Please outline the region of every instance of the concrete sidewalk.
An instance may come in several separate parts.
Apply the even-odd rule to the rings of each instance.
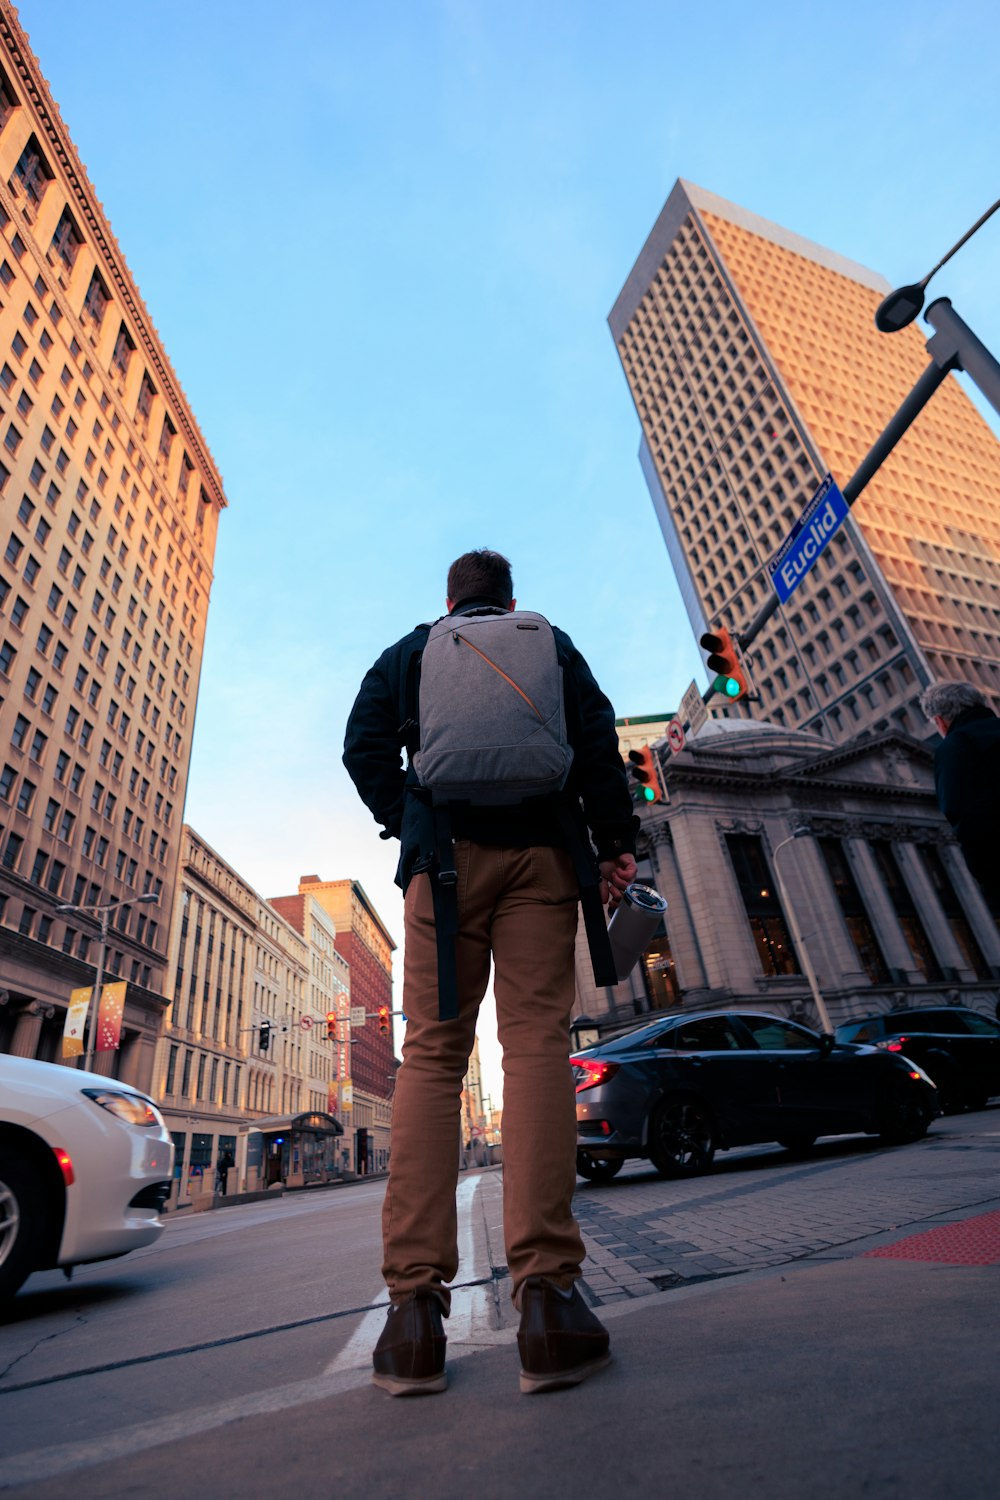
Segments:
[[[1000,1463],[996,1397],[1000,1364],[1000,1208],[998,1201],[983,1211],[880,1236],[846,1254],[720,1278],[599,1309],[613,1336],[612,1368],[575,1390],[524,1398],[517,1389],[518,1362],[505,1282],[497,1281],[499,1326],[488,1343],[449,1349],[450,1388],[445,1395],[396,1401],[369,1385],[366,1371],[345,1388],[312,1400],[306,1383],[294,1400],[261,1401],[213,1429],[30,1484],[32,1500],[79,1500],[79,1496],[254,1500],[347,1500],[423,1500],[563,1500],[631,1494],[696,1496],[700,1500],[855,1500],[867,1494],[906,1495],[909,1500],[993,1500]],[[496,1189],[483,1181],[483,1233],[488,1233]]]

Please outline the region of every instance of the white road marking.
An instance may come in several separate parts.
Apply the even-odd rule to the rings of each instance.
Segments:
[[[371,1366],[371,1352],[382,1330],[388,1298],[388,1291],[384,1288],[373,1302],[371,1310],[365,1314],[351,1338],[329,1364],[324,1374],[329,1376],[363,1368],[367,1372]],[[461,1280],[471,1280],[488,1273],[489,1267],[477,1268],[475,1264],[475,1238],[473,1230],[473,1206],[482,1177],[477,1175],[461,1179],[456,1194],[458,1220],[459,1276]],[[485,1306],[487,1287],[467,1287],[453,1292],[451,1312],[446,1329],[450,1346],[471,1340],[474,1315]]]
[[[362,1319],[358,1329],[326,1371],[318,1376],[226,1400],[209,1407],[193,1408],[86,1439],[5,1456],[0,1471],[0,1491],[115,1460],[162,1445],[187,1441],[193,1436],[242,1419],[284,1411],[370,1384],[371,1350],[381,1330],[388,1293],[382,1292]],[[479,1350],[513,1341],[513,1330],[493,1329],[490,1317],[491,1290],[488,1286],[463,1288],[454,1293],[448,1328],[450,1358],[460,1359]],[[458,1235],[462,1280],[489,1275],[489,1265],[475,1265],[474,1209],[481,1176],[463,1178],[457,1191]]]

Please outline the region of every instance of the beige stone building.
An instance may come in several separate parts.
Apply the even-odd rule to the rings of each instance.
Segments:
[[[662,777],[670,802],[641,811],[640,875],[669,901],[665,927],[627,983],[596,993],[584,941],[578,946],[576,1015],[615,1030],[654,1010],[686,1005],[720,1009],[736,1004],[778,1008],[817,1026],[819,1020],[802,958],[805,949],[831,1022],[891,1008],[902,997],[909,1003],[961,1002],[992,1016],[1000,993],[1000,934],[935,802],[931,751],[895,729],[830,746],[812,732],[730,718],[707,721],[679,753],[662,755]]]
[[[96,1067],[148,1089],[165,997],[168,940],[218,520],[226,501],[220,476],[12,6],[0,7],[0,851],[0,1050],[57,1059],[69,992],[93,982],[100,930],[93,915],[59,908],[119,904],[109,928],[104,975],[128,981],[121,1050],[97,1054]],[[159,906],[132,905],[140,895],[155,895]]]
[[[677,182],[610,313],[609,322],[642,428],[641,463],[696,638],[713,622],[744,630],[773,591],[765,568],[828,470],[843,486],[930,361],[916,325],[890,337],[876,331],[872,315],[890,286],[875,273],[687,182]],[[928,732],[916,703],[922,686],[935,679],[966,678],[996,700],[1000,694],[1000,470],[997,438],[951,375],[862,494],[807,578],[769,621],[752,647],[752,670],[761,703],[728,709],[845,741],[863,730],[901,729],[921,740]]]
[[[352,1165],[342,1154],[337,1092],[340,1048],[337,1039],[328,1037],[327,1014],[333,1005],[344,1012],[349,1002],[349,965],[335,952],[333,923],[316,902],[304,900],[306,935],[254,891],[193,829],[186,825],[165,989],[169,1002],[158,1047],[153,1090],[166,1118],[176,1146],[174,1208],[215,1190],[218,1160],[228,1150],[235,1161],[227,1190],[256,1190],[277,1182],[293,1185],[328,1179]]]
[[[350,965],[336,949],[336,929],[332,918],[315,897],[306,894],[271,898],[268,904],[304,937],[308,948],[310,969],[308,991],[309,1013],[316,1024],[308,1029],[312,1047],[314,1091],[311,1108],[325,1111],[344,1125],[344,1138],[340,1151],[340,1161],[345,1170],[353,1170],[353,1148],[352,1127],[354,1114],[351,1064],[352,1030],[350,1026]]]

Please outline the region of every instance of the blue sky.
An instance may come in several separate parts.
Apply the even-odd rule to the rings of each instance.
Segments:
[[[446,565],[469,546],[492,545],[512,557],[519,602],[544,612],[572,633],[622,715],[671,710],[701,667],[637,463],[638,428],[605,319],[676,177],[685,177],[902,282],[917,280],[998,195],[1000,11],[976,0],[825,6],[514,0],[294,0],[104,1],[98,19],[76,0],[22,0],[18,12],[224,478],[231,505],[220,528],[186,818],[263,896],[292,891],[302,873],[360,878],[397,940],[403,935],[392,857],[339,765],[344,722],[362,673],[388,641],[442,610]],[[989,346],[1000,352],[1000,213],[935,281]]]

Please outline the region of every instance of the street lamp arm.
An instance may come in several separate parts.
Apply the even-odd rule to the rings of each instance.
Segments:
[[[781,875],[777,857],[779,852],[790,843],[809,832],[805,827],[799,827],[772,850],[772,857],[775,876],[787,915],[793,941],[799,954],[804,974],[824,1033],[831,1036],[833,1030],[830,1017],[820,991],[818,981],[786,886]]]

